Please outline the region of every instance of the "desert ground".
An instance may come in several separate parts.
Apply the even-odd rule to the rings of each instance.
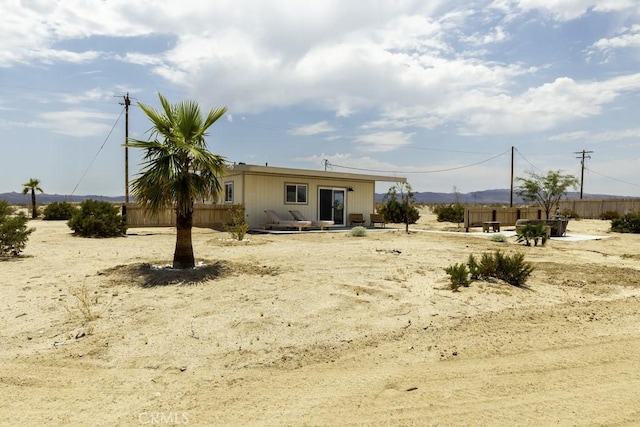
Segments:
[[[438,223],[428,209],[407,235],[403,229],[370,230],[365,237],[353,237],[347,232],[306,232],[299,234],[251,234],[244,242],[231,241],[228,233],[194,228],[193,242],[199,269],[178,273],[161,267],[172,260],[176,232],[170,228],[130,228],[125,238],[87,239],[73,236],[64,221],[30,221],[35,230],[20,258],[0,260],[0,424],[22,426],[261,425],[538,426],[640,426],[640,236],[609,233],[609,221],[571,220],[567,233],[599,235],[603,238],[579,241],[551,240],[543,247],[526,247],[509,238],[507,242],[494,242],[478,228],[468,234],[454,224]],[[452,293],[444,267],[499,249],[507,253],[522,252],[535,268],[525,289],[498,282],[473,282],[470,287]],[[81,313],[83,290],[90,313]]]

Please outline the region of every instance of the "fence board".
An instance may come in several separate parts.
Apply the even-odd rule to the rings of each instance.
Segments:
[[[175,227],[176,219],[176,215],[174,209],[166,209],[155,215],[146,214],[140,206],[133,203],[123,204],[123,214],[126,218],[128,228],[145,227]],[[193,227],[213,228],[222,230],[224,226],[231,223],[230,210],[232,205],[222,205],[194,204],[193,221]]]
[[[577,213],[579,218],[592,219],[599,219],[602,213],[609,211],[617,211],[621,216],[630,213],[635,213],[640,212],[640,199],[636,198],[634,199],[594,199],[572,200],[561,200],[558,205],[561,211],[571,211]]]

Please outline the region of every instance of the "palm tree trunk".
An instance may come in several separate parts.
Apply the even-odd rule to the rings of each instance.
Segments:
[[[37,218],[36,203],[35,189],[33,187],[31,190],[32,214],[32,219],[33,219]]]
[[[190,208],[183,212],[177,211],[176,224],[177,233],[176,238],[176,243],[173,262],[173,269],[182,269],[193,268],[195,265],[192,243],[193,208]]]

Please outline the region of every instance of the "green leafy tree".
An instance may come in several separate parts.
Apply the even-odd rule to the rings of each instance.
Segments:
[[[29,235],[36,229],[27,227],[28,218],[23,214],[12,216],[10,207],[7,201],[1,199],[0,204],[0,256],[4,256],[8,255],[17,256],[25,248]]]
[[[406,227],[404,231],[409,232],[409,225],[416,223],[420,216],[418,209],[415,207],[416,201],[411,187],[408,183],[404,184],[399,183],[389,189],[383,200],[384,204],[380,210],[387,221],[394,223],[404,223]]]
[[[537,203],[545,210],[546,218],[549,219],[551,210],[566,194],[569,188],[577,188],[579,183],[578,179],[571,175],[563,175],[560,170],[548,171],[546,175],[538,174],[531,171],[527,172],[530,178],[525,178],[519,177],[515,179],[520,182],[520,186],[516,189],[516,193],[526,201]]]
[[[26,195],[30,192],[31,193],[32,215],[32,219],[37,218],[36,197],[36,191],[42,193],[44,192],[40,185],[40,181],[34,178],[30,178],[28,182],[23,184],[22,194]]]
[[[147,213],[153,214],[170,206],[176,213],[176,243],[173,261],[173,267],[177,269],[193,268],[195,264],[192,244],[193,204],[195,200],[215,199],[221,190],[219,178],[224,172],[226,163],[224,157],[209,152],[206,143],[207,130],[227,111],[225,107],[213,108],[204,118],[198,104],[193,101],[182,101],[172,106],[164,96],[158,94],[163,110],[159,111],[142,103],[137,103],[153,124],[150,130],[151,141],[133,140],[127,146],[145,150],[143,171],[132,183],[132,193]]]

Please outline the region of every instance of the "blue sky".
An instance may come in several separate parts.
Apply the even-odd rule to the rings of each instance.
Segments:
[[[212,127],[208,141],[210,149],[233,162],[321,170],[326,159],[331,170],[406,176],[415,191],[465,192],[510,187],[511,149],[513,145],[516,176],[558,170],[580,177],[579,151],[592,151],[585,162],[584,191],[640,197],[640,8],[639,0],[504,0],[472,1],[376,0],[304,2],[294,0],[159,1],[5,0],[0,4],[3,24],[0,28],[0,192],[19,191],[29,178],[39,178],[46,193],[124,195],[124,133],[123,96],[128,92],[132,100],[129,116],[129,137],[146,139],[150,123],[135,103],[140,102],[158,107],[158,91],[172,102],[193,98],[205,110],[224,105],[230,111]],[[130,178],[139,171],[140,153],[130,149]],[[389,183],[378,186],[379,193],[388,190]]]

